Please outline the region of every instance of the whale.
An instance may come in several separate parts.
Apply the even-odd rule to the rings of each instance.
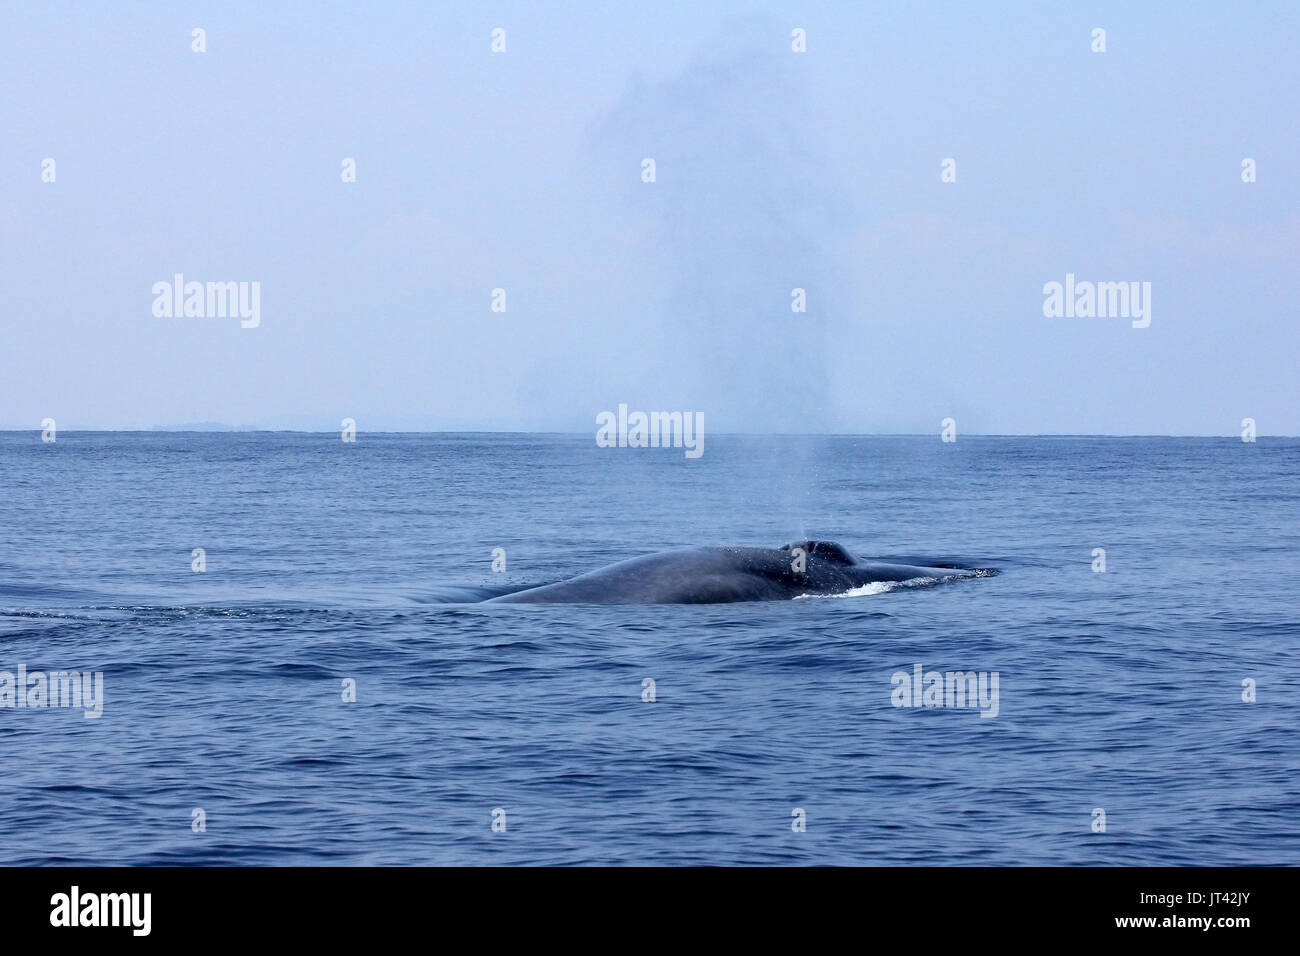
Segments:
[[[988,575],[989,570],[940,564],[932,565],[900,564],[859,559],[834,541],[808,540],[788,543],[778,548],[738,547],[699,547],[671,550],[632,558],[555,583],[526,588],[488,598],[484,603],[682,604],[702,604],[786,600],[804,597],[841,595],[870,584],[901,582],[930,583]]]

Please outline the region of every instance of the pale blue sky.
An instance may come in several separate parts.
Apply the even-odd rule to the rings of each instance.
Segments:
[[[618,407],[702,412],[708,431],[936,432],[949,415],[964,433],[1237,434],[1248,415],[1264,434],[1300,434],[1300,7],[1292,3],[932,4],[80,4],[28,2],[0,9],[0,350],[0,427],[133,427],[203,421],[272,427],[447,428],[530,428],[593,431],[596,413]],[[261,282],[261,327],[241,330],[237,319],[155,319],[151,286],[179,271],[189,279]],[[1152,282],[1152,325],[1134,330],[1125,319],[1045,319],[1042,286],[1070,272],[1082,279]],[[808,313],[791,313],[790,290],[807,288]],[[1090,52],[1092,27],[1107,30],[1107,53]],[[357,183],[340,182],[342,158],[357,159]],[[944,157],[957,159],[957,183],[939,182]],[[790,51],[792,28],[807,30],[807,54]],[[191,52],[191,28],[207,30],[207,53]],[[1258,182],[1241,182],[1242,158],[1258,161]],[[657,182],[641,183],[642,158],[656,158]],[[490,52],[492,28],[506,29],[507,52]],[[490,311],[492,288],[506,288],[507,312]],[[40,181],[44,158],[56,160],[57,182]]]

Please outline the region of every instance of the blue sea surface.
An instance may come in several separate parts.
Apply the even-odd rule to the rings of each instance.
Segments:
[[[0,707],[0,864],[1296,864],[1300,851],[1300,440],[1133,438],[707,437],[703,458],[687,460],[681,449],[599,449],[590,435],[410,434],[195,433],[60,432],[53,444],[34,433],[0,433],[0,671],[102,671],[104,709]],[[778,544],[809,537],[837,540],[861,556],[998,568],[997,576],[848,597],[713,605],[482,605],[475,599],[676,546]],[[997,717],[969,707],[895,707],[893,673],[923,670],[998,672]],[[505,549],[506,571],[492,572],[493,549]],[[204,548],[206,571],[192,571],[193,549]],[[1093,571],[1095,548],[1105,548],[1105,573]]]

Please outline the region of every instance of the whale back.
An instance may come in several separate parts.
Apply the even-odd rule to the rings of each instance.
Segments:
[[[842,545],[831,541],[809,540],[783,544],[780,550],[791,551],[796,548],[800,548],[807,554],[832,563],[847,565],[853,565],[858,562]]]
[[[836,542],[809,540],[785,544],[781,549],[744,547],[708,547],[686,548],[634,557],[556,583],[527,588],[487,599],[489,603],[693,604],[789,599],[809,595],[840,595],[869,583],[974,576],[975,570],[886,563],[857,559]],[[804,551],[807,562],[794,562],[791,552],[798,547]]]

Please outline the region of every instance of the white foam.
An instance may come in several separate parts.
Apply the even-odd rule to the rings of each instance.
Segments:
[[[803,599],[824,598],[837,599],[870,596],[888,592],[898,588],[924,586],[944,579],[937,577],[919,577],[900,581],[887,581],[873,582],[835,594],[806,594],[795,596],[795,600]]]

